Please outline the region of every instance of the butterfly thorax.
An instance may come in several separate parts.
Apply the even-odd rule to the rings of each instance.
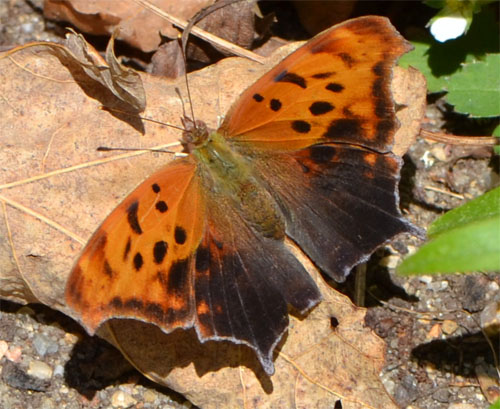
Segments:
[[[230,198],[241,217],[251,226],[266,237],[272,237],[278,239],[284,238],[285,226],[284,218],[280,209],[273,197],[257,178],[249,162],[229,145],[228,139],[216,131],[210,131],[205,127],[207,134],[203,139],[197,139],[199,135],[195,136],[195,143],[191,145],[193,156],[197,159],[198,167],[203,183],[209,192],[217,196],[222,200]]]

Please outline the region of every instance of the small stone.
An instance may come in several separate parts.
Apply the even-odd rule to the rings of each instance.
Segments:
[[[21,29],[24,33],[28,34],[32,33],[34,29],[34,25],[31,23],[23,23],[25,24],[21,24]]]
[[[8,343],[6,341],[2,340],[0,340],[0,359],[2,359],[2,358],[8,350]]]
[[[445,150],[443,146],[444,145],[437,145],[430,149],[431,154],[438,160],[443,162],[448,160],[448,155]]]
[[[444,320],[442,324],[442,329],[443,333],[449,335],[453,333],[457,330],[458,326],[458,325],[455,321],[451,320]]]
[[[55,404],[52,398],[46,396],[42,398],[42,403],[41,401],[40,409],[55,409]]]
[[[419,281],[427,285],[429,285],[433,280],[432,276],[427,275],[423,275],[418,277]]]
[[[433,393],[432,397],[437,401],[442,403],[446,403],[449,402],[450,394],[449,390],[445,388],[441,388],[439,389]]]
[[[53,373],[53,371],[51,367],[47,364],[41,361],[33,360],[29,363],[29,364],[27,373],[32,376],[43,380],[47,380],[51,378]]]
[[[379,264],[384,267],[386,267],[392,269],[396,268],[400,261],[400,257],[397,255],[390,255],[381,259]]]
[[[7,384],[14,388],[21,390],[30,390],[42,392],[47,390],[50,385],[48,381],[37,378],[26,373],[17,365],[10,361],[6,361],[2,367],[2,380]]]
[[[157,395],[156,393],[150,390],[146,390],[143,395],[145,402],[152,403],[156,400],[158,396]]]
[[[64,367],[61,365],[59,364],[55,366],[53,374],[56,377],[63,377],[64,375]]]
[[[33,345],[35,349],[39,356],[43,357],[48,354],[53,354],[57,352],[59,348],[58,344],[53,342],[47,337],[41,334],[35,336],[33,341]]]
[[[111,401],[112,407],[117,408],[128,408],[136,404],[137,400],[127,393],[120,390],[119,390],[112,394]]]
[[[16,362],[20,362],[22,353],[22,351],[21,347],[17,346],[9,348],[9,350],[5,352],[5,356],[9,361]]]

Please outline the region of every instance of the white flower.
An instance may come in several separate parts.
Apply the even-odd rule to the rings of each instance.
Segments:
[[[467,20],[463,17],[440,17],[433,21],[430,28],[431,33],[436,40],[440,42],[444,42],[448,40],[456,38],[460,36],[465,32],[467,25]]]

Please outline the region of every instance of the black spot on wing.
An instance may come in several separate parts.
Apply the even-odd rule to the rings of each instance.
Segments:
[[[123,307],[126,309],[134,310],[138,311],[143,310],[144,306],[144,303],[140,300],[136,298],[133,297],[129,299],[123,304]]]
[[[343,53],[339,53],[338,55],[342,60],[344,63],[348,68],[352,68],[353,66],[356,62],[355,60],[350,54],[342,52]]]
[[[324,137],[332,139],[360,139],[363,135],[363,131],[360,120],[354,119],[347,119],[338,119],[331,121],[327,130],[323,135]]]
[[[381,120],[377,123],[376,128],[376,133],[375,138],[377,142],[388,143],[389,141],[389,136],[392,136],[392,132],[393,132],[395,128],[395,124],[393,120],[388,119],[386,120]]]
[[[327,113],[332,111],[335,107],[330,103],[326,101],[315,101],[309,108],[309,110],[312,114],[316,116],[323,115]]]
[[[138,220],[138,212],[139,202],[135,201],[128,207],[127,212],[127,218],[129,225],[134,232],[138,234],[142,234],[142,232],[143,232]]]
[[[132,238],[128,237],[127,241],[123,254],[123,259],[124,261],[127,259],[129,252],[130,254],[131,246],[131,239]]]
[[[109,260],[105,260],[104,265],[104,272],[108,277],[112,278],[113,276],[113,271],[108,261]]]
[[[161,190],[159,185],[155,183],[152,186],[152,188],[153,192],[157,193],[161,192],[159,191]]]
[[[208,270],[210,266],[210,253],[209,248],[204,246],[199,246],[196,252],[196,258],[195,265],[196,271],[200,271],[200,272]]]
[[[384,61],[380,61],[375,64],[374,65],[372,68],[373,73],[378,76],[381,77],[382,77],[386,74],[385,73]]]
[[[286,70],[284,70],[275,77],[274,80],[276,82],[286,82],[294,84],[304,89],[307,88],[307,84],[305,79],[299,75],[295,74],[296,73],[291,73]]]
[[[146,305],[145,312],[146,316],[150,317],[153,321],[162,322],[164,322],[165,318],[165,314],[163,309],[160,304],[156,303],[149,303]]]
[[[168,248],[168,244],[164,241],[159,241],[155,243],[153,251],[154,260],[156,264],[161,264],[163,261],[167,253]]]
[[[330,77],[335,73],[331,72],[321,72],[323,73],[319,73],[312,75],[313,78],[318,79],[325,79]]]
[[[292,129],[297,132],[302,134],[306,134],[311,130],[311,126],[308,122],[301,120],[297,120],[292,122]]]
[[[336,83],[330,83],[324,88],[330,91],[335,93],[339,93],[343,91],[344,90],[344,86],[342,84]]]
[[[123,307],[123,302],[121,298],[117,296],[116,296],[110,301],[109,305],[114,308],[118,309],[122,309]]]
[[[174,237],[177,244],[184,244],[187,238],[187,235],[185,229],[179,226],[176,226],[174,234]]]
[[[188,259],[183,259],[173,263],[168,273],[167,288],[167,293],[172,292],[179,295],[185,295],[186,285],[188,284],[189,264]]]
[[[280,110],[282,106],[282,104],[280,100],[276,99],[271,99],[270,104],[270,106],[271,110],[276,112]]]
[[[165,212],[168,210],[168,206],[166,202],[164,201],[158,201],[155,206],[155,207],[160,213],[164,213]]]
[[[262,102],[264,99],[265,98],[261,95],[257,93],[253,95],[253,99],[257,102]]]
[[[136,253],[133,259],[133,262],[135,270],[138,271],[141,269],[144,263],[142,255],[138,252],[139,253]]]

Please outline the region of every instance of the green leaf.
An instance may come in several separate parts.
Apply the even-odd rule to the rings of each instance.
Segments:
[[[460,227],[472,222],[491,217],[500,216],[500,186],[475,199],[459,207],[448,212],[439,218],[428,228],[428,237],[434,237],[449,230]],[[499,240],[500,238],[500,230],[499,232]]]
[[[483,61],[475,61],[464,65],[463,69],[455,74],[449,79],[447,101],[454,106],[456,111],[478,117],[491,117],[500,115],[500,54],[488,54]]]
[[[417,253],[403,261],[398,270],[399,274],[404,275],[438,273],[470,272],[481,271],[500,271],[500,216],[494,216],[453,229],[439,235],[432,241],[421,247]]]
[[[492,134],[494,136],[500,137],[500,123],[494,130]],[[500,154],[500,146],[496,146],[495,145],[494,150],[496,154]]]

